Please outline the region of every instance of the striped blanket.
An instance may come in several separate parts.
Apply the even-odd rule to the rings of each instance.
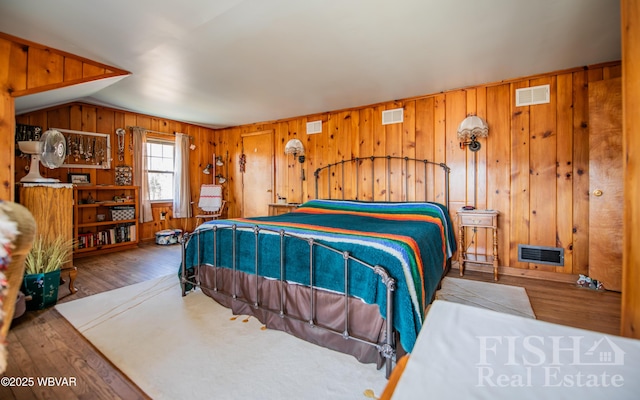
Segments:
[[[370,264],[383,266],[397,282],[394,303],[394,326],[400,333],[401,343],[405,350],[411,351],[423,322],[425,308],[436,289],[447,261],[455,250],[455,240],[446,207],[436,203],[392,203],[322,200],[312,200],[302,205],[293,212],[277,216],[246,219],[216,220],[201,225],[198,229],[206,242],[212,238],[211,226],[227,227],[237,225],[236,268],[251,274],[255,273],[255,237],[253,229],[256,225],[276,232],[282,229],[301,238],[312,238],[316,241],[349,253],[354,257]],[[386,317],[386,294],[384,286],[371,270],[354,265],[349,272],[349,292],[370,304],[378,304],[382,317]],[[336,292],[344,292],[343,261],[327,250],[319,249],[314,252],[315,263],[319,266],[313,277],[314,285]],[[286,261],[285,280],[309,285],[309,245],[303,240],[287,240],[285,245]],[[277,233],[260,235],[258,247],[260,252],[259,275],[280,280],[280,242]],[[231,252],[231,234],[229,230],[218,230],[218,248],[227,250],[217,252],[216,265],[230,267],[233,263]],[[200,246],[200,254],[190,242],[186,252],[187,268],[199,263],[214,264],[212,246]]]

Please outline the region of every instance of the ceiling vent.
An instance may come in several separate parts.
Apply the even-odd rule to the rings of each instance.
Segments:
[[[317,121],[307,122],[306,127],[306,133],[309,134],[317,134],[322,132],[322,122],[323,121],[319,120]]]
[[[396,108],[398,109],[387,110],[382,112],[382,125],[386,125],[390,124],[401,123],[403,122],[404,109],[402,108]]]
[[[550,85],[542,85],[533,87],[520,89],[516,89],[516,106],[527,106],[539,104],[545,104],[550,102]]]
[[[564,265],[564,249],[562,248],[547,247],[541,246],[535,246],[519,244],[518,247],[518,261],[523,262],[537,263],[563,267]]]

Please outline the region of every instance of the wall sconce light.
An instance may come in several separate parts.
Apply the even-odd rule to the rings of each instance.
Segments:
[[[204,168],[202,172],[205,174],[209,175],[211,172],[211,168],[214,166],[211,164],[206,164],[208,165]]]
[[[218,180],[220,184],[222,184],[226,182],[226,178],[220,174],[219,174],[217,175],[216,176],[216,177]]]
[[[458,139],[462,140],[459,147],[463,150],[465,146],[469,146],[469,150],[476,152],[480,150],[481,146],[480,142],[476,141],[478,137],[488,137],[488,126],[483,119],[475,115],[469,115],[461,122],[458,128],[457,135]]]
[[[299,163],[304,163],[305,159],[305,152],[303,144],[299,139],[290,139],[285,146],[285,154],[294,154],[294,159],[298,159]],[[302,181],[306,181],[304,170],[302,167],[301,172],[301,177]]]
[[[305,152],[304,147],[302,143],[299,139],[292,139],[287,142],[285,149],[285,154],[293,154],[295,159],[297,156],[299,163],[303,163],[305,159]]]
[[[217,156],[216,159],[216,165],[219,166],[223,166],[224,164],[223,159],[222,161],[222,156]]]

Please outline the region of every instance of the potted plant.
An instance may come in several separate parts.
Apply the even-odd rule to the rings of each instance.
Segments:
[[[73,244],[71,240],[66,240],[58,236],[54,241],[47,241],[42,236],[38,236],[35,240],[32,248],[25,261],[25,274],[23,284],[23,291],[27,297],[27,310],[39,310],[56,304],[58,295],[58,290],[60,283],[60,275],[62,266],[71,259]]]

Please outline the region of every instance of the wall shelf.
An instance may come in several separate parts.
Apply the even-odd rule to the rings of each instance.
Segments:
[[[139,225],[138,186],[99,185],[74,185],[74,220],[73,227],[75,244],[74,249],[74,257],[81,257],[122,250],[138,246],[139,240]],[[114,219],[114,212],[116,206],[128,209],[127,214],[131,214],[129,218],[118,216]]]

